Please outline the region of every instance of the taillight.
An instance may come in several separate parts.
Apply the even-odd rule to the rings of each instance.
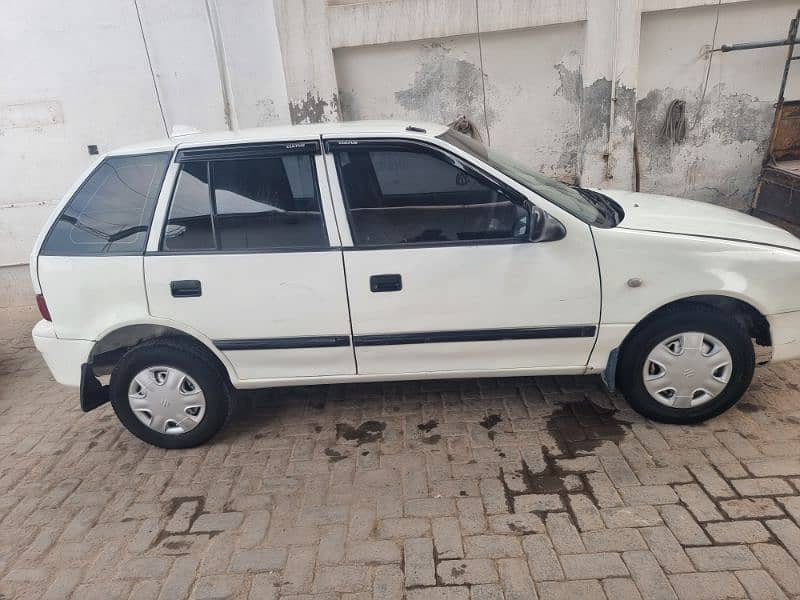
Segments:
[[[42,294],[37,294],[36,299],[37,305],[42,318],[48,321],[52,321],[51,316],[44,297]]]

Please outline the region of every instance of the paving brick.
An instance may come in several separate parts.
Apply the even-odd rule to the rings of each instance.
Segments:
[[[650,505],[673,504],[678,502],[678,497],[671,487],[667,485],[654,485],[650,486],[640,486],[621,488],[620,493],[624,502],[629,505]]]
[[[661,506],[660,513],[665,523],[682,545],[709,545],[711,542],[703,530],[697,523],[692,515],[683,506]]]
[[[477,536],[468,536],[463,538],[465,554],[466,558],[512,558],[524,556],[519,539],[516,537],[500,535],[479,535]]]
[[[715,571],[756,569],[761,566],[750,550],[745,546],[719,546],[717,547],[705,547],[687,548],[686,552],[698,570],[703,571]]]
[[[159,579],[166,575],[170,568],[172,561],[166,558],[152,557],[143,557],[125,561],[120,567],[117,577],[121,579]]]
[[[790,458],[774,458],[775,459],[745,461],[745,465],[750,473],[756,477],[783,477],[800,475],[800,459]]]
[[[786,481],[781,479],[768,477],[769,478],[750,478],[734,480],[731,483],[738,493],[743,496],[772,496],[790,494],[794,491]]]
[[[595,553],[593,554],[578,554],[560,555],[561,563],[566,579],[598,579],[617,576],[627,576],[629,572],[618,553]]]
[[[443,560],[438,563],[436,570],[440,583],[447,585],[466,585],[488,583],[493,583],[498,581],[498,574],[493,561],[488,559],[460,559],[458,560]]]
[[[748,571],[739,571],[735,574],[747,592],[747,596],[753,600],[785,600],[787,597],[772,577],[766,571],[760,570],[752,570]]]
[[[564,574],[560,563],[549,538],[545,535],[532,535],[523,537],[522,545],[528,560],[528,564],[531,576],[536,581],[559,580],[564,579]]]
[[[749,544],[769,541],[771,535],[760,521],[733,521],[731,522],[722,522],[708,523],[706,530],[716,544],[733,544],[738,543]]]
[[[456,515],[455,503],[452,498],[421,498],[406,501],[405,506],[405,515],[409,517],[425,517],[430,518],[435,517]]]
[[[547,532],[558,554],[577,553],[585,552],[584,545],[580,535],[571,520],[568,514],[564,513],[556,513],[552,514],[548,514],[545,521]]]
[[[462,533],[464,535],[470,535],[482,533],[486,530],[487,524],[483,504],[480,498],[457,498],[458,516]]]
[[[598,530],[603,529],[605,525],[598,509],[594,502],[588,496],[581,494],[570,494],[567,500],[569,504],[571,513],[574,515],[577,527],[583,532]]]
[[[404,543],[404,561],[405,583],[406,587],[425,586],[432,586],[436,584],[433,551],[434,549],[432,540],[428,538],[416,538],[414,539],[406,539]]]
[[[656,558],[666,573],[677,573],[694,571],[693,565],[685,553],[681,545],[668,527],[664,526],[659,527],[641,528],[640,532],[647,544],[650,550]]]
[[[369,588],[371,582],[370,571],[361,566],[342,565],[344,566],[322,566],[317,569],[314,577],[313,590],[315,593],[326,592],[357,592],[365,590]]]
[[[800,562],[800,528],[789,519],[780,519],[776,520],[770,520],[766,521],[766,525],[780,542],[793,557],[796,561]]]
[[[539,596],[540,600],[572,600],[578,598],[584,599],[605,600],[605,595],[599,582],[594,580],[587,580],[585,581],[547,582],[541,583]]]
[[[374,575],[372,600],[402,600],[404,596],[404,578],[403,573],[399,566],[389,565],[377,566]]]
[[[622,528],[654,526],[662,524],[661,518],[657,511],[653,506],[643,506],[611,508],[601,510],[601,514],[605,523],[608,528]]]
[[[399,539],[406,538],[421,537],[430,535],[431,529],[430,521],[428,519],[413,517],[402,517],[398,518],[381,519],[377,524],[377,533],[378,537],[390,539]]]
[[[528,565],[524,559],[513,559],[501,559],[497,561],[500,578],[502,585],[504,600],[536,600],[537,596],[534,583],[529,573]],[[473,587],[473,600],[476,598]]]
[[[618,507],[623,505],[622,499],[614,485],[605,473],[591,473],[586,475],[586,479],[593,496],[596,500],[599,507],[604,508]]]
[[[454,517],[440,517],[432,520],[432,529],[437,556],[440,560],[449,559],[456,559],[464,557],[464,553],[458,519]]]
[[[670,576],[670,581],[680,600],[724,600],[738,598],[746,598],[746,592],[733,573],[689,573]]]
[[[197,517],[191,527],[192,533],[203,532],[209,532],[229,530],[238,528],[244,518],[241,512],[231,512],[229,513],[207,514],[203,514]]]
[[[719,520],[723,520],[722,516],[706,493],[696,484],[687,484],[683,485],[676,485],[674,488],[680,499],[692,514],[697,521],[704,522]]]
[[[642,600],[638,589],[632,579],[624,578],[611,578],[603,580],[602,585],[607,598],[613,600]]]
[[[766,518],[783,516],[783,512],[776,502],[770,498],[746,498],[742,499],[721,501],[720,506],[729,519],[742,519],[746,518],[753,519]]]
[[[398,563],[401,561],[401,550],[397,543],[391,540],[382,540],[378,541],[362,541],[348,542],[346,556],[347,562],[354,563],[361,563],[367,565],[377,564]]]
[[[238,576],[228,575],[214,575],[202,577],[197,580],[191,596],[192,600],[218,600],[222,598],[228,598],[235,597],[239,589],[242,588],[244,583],[242,578]]]
[[[545,525],[539,516],[532,514],[511,514],[507,515],[494,515],[489,518],[489,528],[493,533],[506,534],[519,534],[542,533],[546,531]]]
[[[591,553],[604,552],[621,552],[631,550],[646,550],[647,546],[638,529],[630,528],[618,528],[614,529],[607,529],[589,532],[583,534],[583,540],[586,551]]]
[[[515,512],[520,513],[536,513],[548,511],[559,511],[564,509],[563,503],[560,496],[556,494],[528,494],[526,495],[516,496],[513,500]]]
[[[675,600],[677,597],[666,576],[654,556],[649,551],[631,551],[623,553],[622,558],[629,570],[631,575],[644,599],[665,600]]]
[[[688,468],[709,496],[716,499],[736,498],[736,494],[726,480],[722,478],[716,470],[709,465],[693,465]]]
[[[182,598],[187,596],[193,584],[194,578],[199,564],[197,559],[190,557],[181,557],[176,559],[167,577],[164,581],[161,588],[158,600],[170,600],[176,598]]]
[[[316,555],[316,548],[312,546],[308,547],[293,547],[289,549],[285,567],[282,577],[281,593],[286,594],[293,594],[306,593],[310,591],[312,585]]]
[[[437,587],[418,589],[412,589],[407,591],[407,600],[469,600],[469,588],[465,587]]]
[[[503,589],[500,584],[479,584],[471,587],[470,592],[470,600],[504,600]],[[529,594],[526,598],[536,599],[534,588],[533,595]]]
[[[490,515],[510,512],[502,483],[495,477],[490,479],[481,479],[479,486],[481,495],[486,513]]]
[[[287,556],[287,550],[284,548],[269,548],[267,549],[258,549],[246,550],[242,549],[234,551],[230,563],[229,570],[233,573],[252,572],[269,571],[283,568],[286,562]]]

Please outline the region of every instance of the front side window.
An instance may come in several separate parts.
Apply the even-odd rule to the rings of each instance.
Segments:
[[[49,232],[41,251],[42,255],[87,255],[140,253],[144,251],[156,202],[170,158],[170,153],[155,153],[144,155],[108,157],[95,169],[69,201]]]
[[[494,183],[463,167],[436,150],[415,145],[398,143],[393,145],[368,144],[342,147],[335,154],[354,243],[360,246],[375,246],[405,244],[466,243],[526,239],[530,214],[524,204]]]
[[[187,251],[210,250],[232,251],[282,249],[312,249],[329,246],[324,225],[312,154],[291,154],[291,155],[183,162],[174,193],[164,234],[162,249],[166,251]]]

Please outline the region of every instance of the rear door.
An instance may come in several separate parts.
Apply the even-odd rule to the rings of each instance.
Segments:
[[[176,154],[179,170],[158,246],[145,255],[145,276],[151,315],[169,319],[206,335],[231,361],[240,379],[247,380],[355,374],[341,252],[326,180],[317,176],[324,171],[318,139],[293,142],[182,149]]]
[[[338,175],[337,204],[342,236],[358,374],[497,372],[501,370],[582,372],[594,343],[600,308],[599,274],[589,226],[574,219],[565,222],[568,234],[558,241],[532,242],[529,235],[533,206],[531,199],[442,147],[410,139],[332,138],[326,141],[329,174]]]

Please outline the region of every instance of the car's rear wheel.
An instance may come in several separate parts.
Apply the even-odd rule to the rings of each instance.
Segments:
[[[743,327],[729,316],[703,305],[686,305],[665,311],[634,331],[623,347],[618,368],[618,380],[628,402],[637,412],[656,421],[683,424],[700,422],[717,415],[729,408],[744,394],[753,376],[755,357],[751,339]]]
[[[178,339],[158,339],[144,342],[130,350],[124,355],[112,373],[110,384],[111,403],[119,419],[130,432],[146,442],[164,448],[187,448],[202,444],[213,436],[223,427],[230,415],[232,404],[227,383],[221,368],[206,351],[191,343]]]

